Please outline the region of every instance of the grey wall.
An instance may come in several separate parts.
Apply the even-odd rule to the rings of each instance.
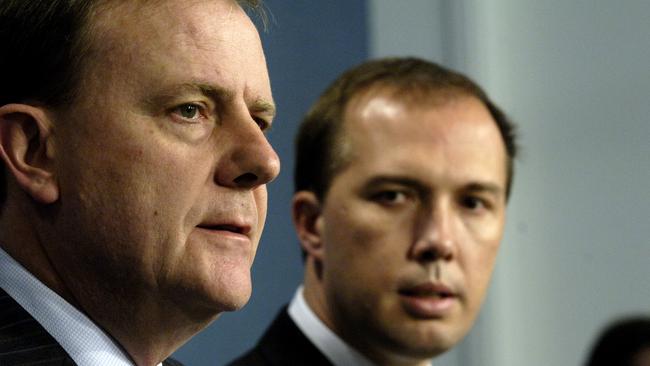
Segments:
[[[270,16],[268,31],[262,35],[275,100],[278,107],[278,113],[269,137],[282,162],[281,174],[269,187],[269,208],[266,226],[253,268],[253,294],[249,303],[243,310],[222,315],[218,320],[175,353],[175,357],[189,366],[207,366],[222,365],[254,345],[256,341],[278,311],[291,297],[296,287],[302,281],[302,264],[298,242],[295,237],[290,217],[290,202],[292,193],[293,139],[299,120],[311,104],[329,83],[343,71],[367,58],[366,2],[357,0],[300,1],[264,0]]]
[[[485,27],[472,30],[476,42],[485,42],[479,58],[486,61],[482,73],[494,94],[520,123],[524,148],[510,212],[511,219],[496,279],[498,287],[492,345],[498,351],[493,359],[494,365],[575,365],[582,362],[597,331],[613,318],[624,314],[642,312],[650,315],[650,194],[650,27],[650,1],[511,1],[476,2],[479,21]]]
[[[626,314],[643,313],[650,315],[650,192],[650,2],[646,1],[420,0],[410,0],[408,9],[389,0],[370,0],[371,56],[390,54],[419,54],[460,69],[475,77],[520,125],[522,152],[517,168],[514,193],[510,203],[508,227],[488,300],[476,328],[460,347],[433,365],[491,365],[516,366],[581,365],[597,332],[612,319]],[[432,32],[428,40],[416,35],[422,28]],[[390,28],[391,35],[380,33]]]

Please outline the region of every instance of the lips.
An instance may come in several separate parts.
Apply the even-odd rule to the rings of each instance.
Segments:
[[[415,286],[404,288],[399,290],[399,293],[406,296],[423,297],[434,297],[445,298],[454,296],[454,292],[446,286],[441,284],[426,283]]]
[[[441,318],[449,314],[452,310],[458,299],[457,294],[446,285],[439,283],[424,283],[416,285],[400,288],[398,291],[402,305],[406,312],[415,318],[424,319],[430,319]]]
[[[196,226],[197,232],[210,243],[216,247],[231,248],[240,247],[250,251],[253,238],[252,226],[246,220],[227,220],[214,219],[204,221]]]
[[[206,230],[215,231],[225,231],[243,235],[247,235],[250,231],[250,226],[233,224],[200,224],[196,227]]]

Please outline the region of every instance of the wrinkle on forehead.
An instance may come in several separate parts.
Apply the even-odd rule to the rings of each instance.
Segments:
[[[175,27],[172,32],[188,35],[192,38],[199,39],[212,29],[204,26],[211,24],[228,30],[232,27],[224,27],[224,25],[234,22],[239,11],[243,17],[249,18],[235,0],[124,0],[122,1],[103,1],[96,6],[89,22],[92,34],[117,36],[117,41],[123,40],[124,34],[120,32],[129,31],[129,27],[139,27],[143,23],[148,23],[155,29],[170,31],[169,27]],[[213,12],[194,12],[190,9],[206,3],[216,4],[214,9],[220,9]],[[132,34],[127,38],[131,40],[141,38]],[[177,21],[170,23],[165,20],[176,18]],[[186,19],[178,18],[190,14],[191,18]],[[235,35],[232,29],[229,39]],[[97,44],[103,44],[103,38]]]
[[[180,28],[178,32],[188,36],[188,38],[197,40],[209,38],[208,35],[213,29],[205,26],[211,24],[226,33],[221,38],[226,41],[231,41],[237,35],[236,28],[229,26],[235,22],[238,15],[247,17],[243,11],[235,1],[228,1],[227,8],[224,7],[223,12],[212,14],[200,14],[205,19],[187,19],[180,23]],[[208,0],[197,0],[184,7],[187,9],[197,6],[201,3],[204,3]],[[177,13],[170,5],[170,11],[172,16]]]
[[[151,73],[157,78],[150,78],[157,85],[140,85],[144,88],[153,88],[162,82],[186,83],[195,81],[244,93],[248,101],[263,100],[269,105],[262,107],[262,103],[256,102],[257,109],[273,114],[272,100],[260,38],[255,26],[236,0],[100,0],[88,22],[88,45],[91,49],[83,79],[105,86],[124,73],[125,68]],[[101,65],[101,76],[97,75],[97,65]],[[247,77],[256,73],[260,74],[259,78]],[[184,80],[171,80],[176,77]]]
[[[214,59],[207,54],[196,52],[198,50],[222,52],[221,58],[249,54],[250,50],[242,48],[249,41],[261,44],[255,27],[241,7],[233,0],[193,0],[189,2],[177,0],[154,0],[113,3],[103,8],[97,15],[93,25],[91,42],[96,49],[97,59],[107,60],[111,63],[128,62],[136,55],[141,59],[148,57],[154,60],[171,50],[178,52],[174,57],[180,62],[188,64],[203,64],[214,63]],[[160,43],[151,46],[151,37],[155,37]],[[227,44],[229,50],[220,51],[221,46]],[[248,41],[234,42],[239,38],[244,37]],[[245,23],[251,24],[249,28]],[[209,5],[206,9],[203,5]]]

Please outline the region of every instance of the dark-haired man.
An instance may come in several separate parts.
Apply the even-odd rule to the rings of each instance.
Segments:
[[[420,59],[400,58],[371,61],[346,72],[325,91],[302,123],[297,140],[293,220],[305,257],[304,281],[288,308],[283,310],[255,348],[231,365],[424,365],[459,342],[471,328],[483,300],[503,232],[506,205],[513,173],[515,146],[513,126],[478,86],[464,76]]]
[[[273,100],[259,34],[241,6],[247,2],[234,0],[80,1],[69,0],[33,1],[0,0],[0,153],[4,166],[0,231],[0,365],[157,365],[224,311],[236,310],[246,303],[251,293],[250,268],[266,217],[266,184],[278,174],[279,160],[264,134],[274,115]]]

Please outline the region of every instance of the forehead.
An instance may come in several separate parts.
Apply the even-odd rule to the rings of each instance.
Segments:
[[[478,98],[455,91],[443,91],[427,94],[417,94],[411,95],[391,89],[382,88],[367,91],[352,98],[344,110],[343,134],[346,140],[353,141],[359,144],[386,143],[392,140],[401,140],[433,144],[464,144],[481,141],[501,140],[497,125],[486,107]]]
[[[149,81],[158,85],[167,81],[195,82],[209,85],[218,80],[220,89],[230,82],[235,87],[254,90],[266,99],[270,97],[270,88],[263,51],[257,29],[235,0],[163,0],[149,1],[128,1],[108,2],[99,7],[89,22],[89,42],[92,57],[88,67],[111,71],[118,75],[127,73],[152,76]],[[256,75],[246,78],[245,75]]]
[[[348,167],[352,166],[360,172],[411,174],[416,171],[422,174],[431,173],[440,176],[468,176],[475,173],[500,184],[505,184],[506,155],[505,148],[496,123],[483,103],[475,97],[451,94],[429,98],[404,99],[400,94],[379,91],[364,94],[351,100],[344,113],[344,121],[341,139],[347,159]]]
[[[216,47],[220,43],[226,43],[234,38],[259,41],[257,33],[250,20],[238,3],[232,0],[137,0],[129,1],[106,2],[101,5],[89,20],[91,37],[90,42],[96,51],[116,51],[120,47],[130,50],[143,47],[149,49],[162,46],[191,47],[207,46]]]

